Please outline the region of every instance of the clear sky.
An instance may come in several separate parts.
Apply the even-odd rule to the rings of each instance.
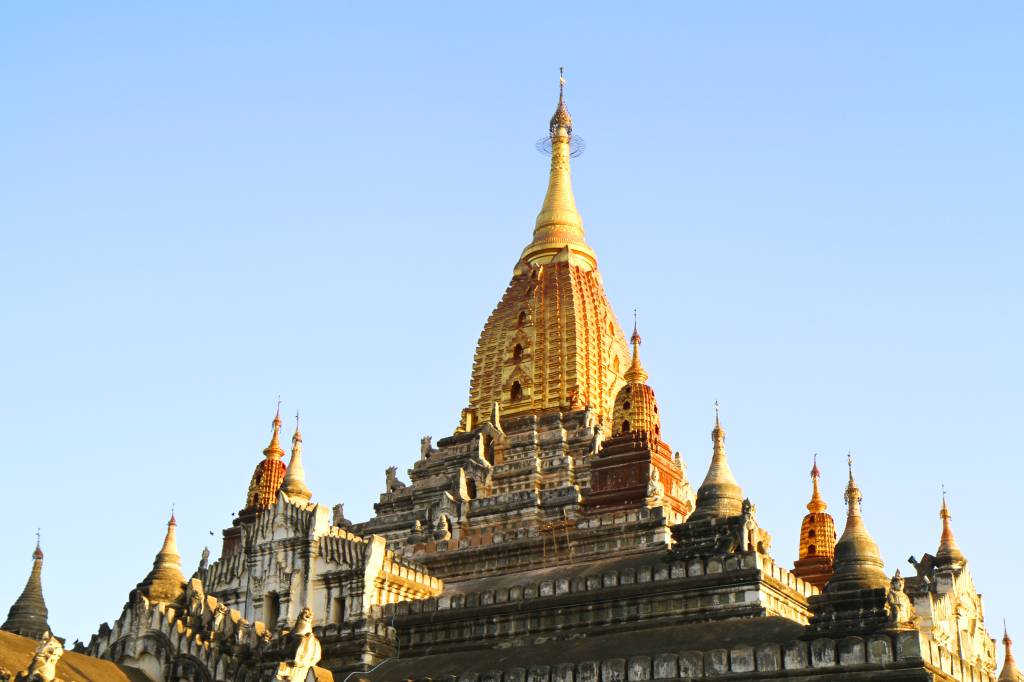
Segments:
[[[1003,616],[1024,637],[1019,516],[1022,479],[1024,280],[1022,269],[1024,4],[931,2],[677,3],[624,10],[625,5],[374,3],[5,3],[0,10],[0,291],[0,430],[6,443],[0,530],[0,618],[23,587],[38,525],[46,554],[44,588],[57,634],[82,639],[119,615],[126,596],[149,569],[174,503],[186,576],[208,543],[215,557],[267,440],[277,394],[287,415],[302,411],[306,471],[315,499],[365,521],[393,463],[403,472],[417,459],[421,435],[450,435],[465,404],[475,341],[530,235],[546,184],[547,161],[534,150],[556,103],[558,66],[566,66],[568,106],[589,150],[573,164],[576,197],[612,303],[625,327],[638,308],[645,363],[662,409],[664,432],[698,486],[708,465],[714,400],[720,400],[732,467],[774,541],[771,553],[784,565],[794,561],[813,452],[819,453],[824,491],[841,529],[846,452],[852,451],[868,524],[891,572],[938,545],[940,485],[947,485],[955,530],[997,632]]]

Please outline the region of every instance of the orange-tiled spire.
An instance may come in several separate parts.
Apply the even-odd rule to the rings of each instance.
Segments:
[[[273,505],[286,473],[286,467],[282,459],[285,453],[280,445],[279,439],[281,426],[280,411],[280,400],[278,400],[277,412],[272,423],[273,428],[271,441],[263,451],[265,459],[258,464],[253,474],[247,494],[246,506],[243,511],[252,511],[266,509]]]
[[[1004,619],[1004,634],[1002,639],[1005,655],[1003,667],[998,678],[998,682],[1019,682],[1021,677],[1020,673],[1016,665],[1014,657],[1012,653],[1012,641],[1007,633],[1005,621]]]
[[[939,515],[942,521],[942,530],[939,547],[936,553],[936,558],[939,564],[945,563],[964,562],[965,558],[957,544],[951,526],[951,515],[946,500],[945,491],[943,491],[942,500],[942,504]]]
[[[291,497],[307,502],[311,499],[312,493],[306,485],[304,471],[301,458],[302,450],[302,437],[299,426],[299,416],[296,412],[296,425],[292,440],[292,449],[291,456],[281,488],[287,494]]]
[[[617,436],[628,432],[644,432],[651,438],[660,439],[660,416],[653,389],[647,385],[648,373],[644,370],[639,357],[639,347],[641,340],[635,321],[631,341],[633,348],[632,363],[623,376],[628,383],[620,389],[615,399],[613,410],[613,435]]]
[[[799,557],[794,566],[794,574],[822,589],[832,575],[836,538],[834,518],[826,512],[827,504],[821,496],[819,487],[820,471],[817,466],[815,454],[811,475],[813,489],[811,499],[807,506],[809,513],[803,518],[800,536]]]
[[[176,602],[184,592],[185,579],[181,571],[181,560],[176,543],[176,520],[172,509],[164,540],[161,548],[155,558],[152,569],[142,582],[138,585],[138,589],[151,601],[160,602]]]

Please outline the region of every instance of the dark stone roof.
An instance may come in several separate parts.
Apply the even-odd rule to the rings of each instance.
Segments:
[[[56,668],[57,678],[79,682],[149,682],[149,678],[140,671],[132,668],[119,666],[111,662],[77,653],[66,651],[58,662]],[[15,674],[27,669],[32,660],[38,645],[36,640],[6,632],[0,632],[0,666]]]
[[[441,679],[445,676],[471,672],[479,673],[535,665],[555,665],[560,663],[630,657],[644,655],[655,656],[663,653],[728,648],[743,644],[752,646],[769,642],[781,644],[798,639],[805,631],[801,625],[782,617],[766,617],[685,624],[533,644],[529,646],[443,653],[412,658],[389,661],[371,674],[363,674],[360,678],[376,682],[426,678]]]

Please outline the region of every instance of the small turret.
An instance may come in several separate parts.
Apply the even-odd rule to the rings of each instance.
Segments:
[[[812,486],[812,495],[807,507],[809,513],[804,517],[801,527],[799,557],[795,563],[793,573],[822,589],[832,575],[836,536],[834,518],[826,512],[827,504],[821,496],[819,487],[820,471],[817,465],[815,456],[811,472]]]
[[[282,460],[285,454],[279,443],[281,425],[279,400],[276,414],[272,424],[273,431],[270,443],[263,451],[265,459],[258,464],[253,474],[247,494],[246,503],[243,513],[257,511],[270,508],[275,502],[277,494],[286,474],[286,467]]]
[[[1012,641],[1007,633],[1006,626],[1004,620],[1004,634],[1002,640],[1003,642],[1005,655],[1003,667],[998,678],[998,682],[1020,682],[1021,675],[1016,665],[1012,650]]]
[[[639,353],[641,339],[635,323],[631,339],[632,349],[632,363],[624,374],[627,384],[620,389],[614,402],[612,432],[614,436],[632,432],[645,433],[649,438],[659,439],[661,435],[659,412],[653,389],[647,384],[648,374],[641,364]]]
[[[185,579],[181,571],[181,558],[176,545],[176,520],[172,511],[162,546],[154,559],[153,568],[136,588],[152,602],[172,603],[178,601],[184,592]]]
[[[299,425],[299,416],[296,412],[296,425],[292,440],[292,447],[291,456],[281,487],[282,491],[292,498],[307,502],[311,499],[312,494],[305,482],[305,476],[301,458],[302,448],[302,437]]]
[[[847,488],[844,496],[848,509],[846,526],[843,534],[835,546],[834,565],[834,574],[825,587],[825,592],[834,592],[863,589],[886,588],[889,584],[884,568],[879,549],[863,522],[861,511],[862,494],[856,484],[852,472],[852,457],[848,457],[849,477]]]
[[[715,425],[712,431],[713,454],[707,475],[697,492],[696,507],[690,518],[691,521],[709,517],[730,517],[739,516],[743,510],[743,492],[732,473],[727,460],[724,442],[725,438],[725,431],[720,422],[719,406],[716,400],[715,407]]]
[[[946,501],[945,493],[943,490],[942,503],[939,515],[942,522],[942,531],[939,545],[935,557],[936,567],[958,567],[963,565],[966,561],[965,557],[956,542],[951,526],[951,514]]]
[[[41,574],[43,559],[43,555],[37,536],[37,544],[32,555],[33,563],[30,575],[21,594],[11,607],[7,619],[0,628],[2,630],[37,640],[41,639],[50,629],[47,621],[48,613],[41,587]]]

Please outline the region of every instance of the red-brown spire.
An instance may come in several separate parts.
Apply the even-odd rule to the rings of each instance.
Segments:
[[[1005,621],[1004,619],[1004,634],[1002,639],[1004,646],[1005,657],[1003,667],[998,678],[998,682],[1020,682],[1020,673],[1016,665],[1012,652],[1012,641],[1007,633]]]

